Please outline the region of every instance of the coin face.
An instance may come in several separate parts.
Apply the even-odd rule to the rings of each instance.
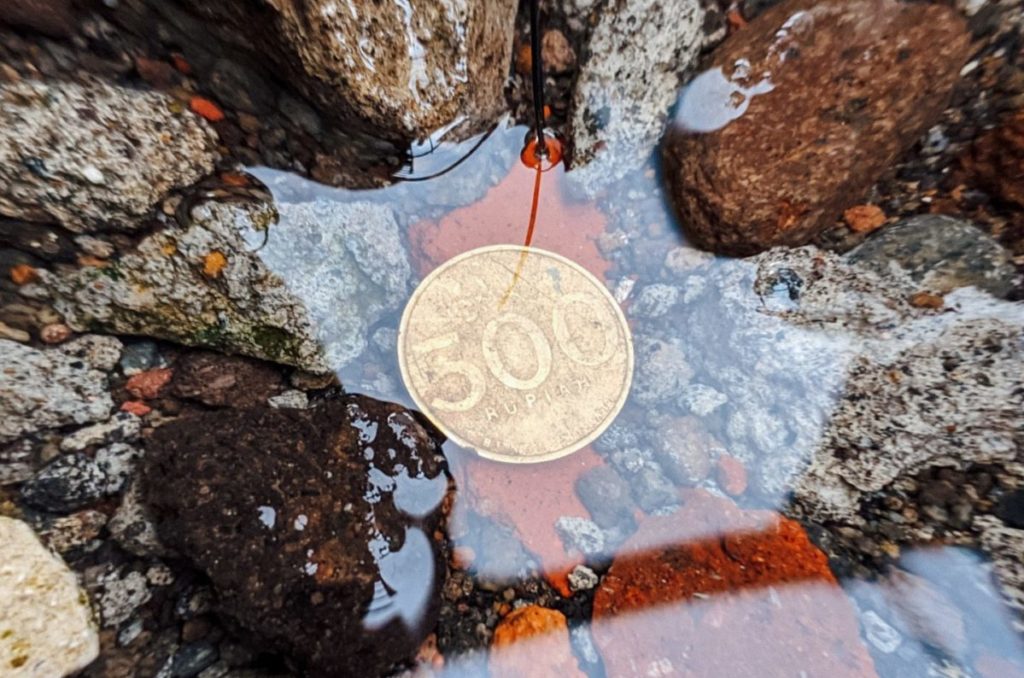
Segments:
[[[617,416],[629,391],[633,370],[633,351],[630,330],[617,303],[594,276],[564,257],[547,251],[508,245],[476,249],[449,260],[424,279],[406,306],[399,329],[398,356],[404,381],[418,407],[452,440],[490,459],[518,463],[541,462],[568,455],[592,442]]]

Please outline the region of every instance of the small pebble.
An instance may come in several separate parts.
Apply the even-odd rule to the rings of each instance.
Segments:
[[[44,326],[40,332],[40,339],[47,344],[59,344],[68,340],[72,336],[72,331],[68,326],[61,323],[55,323]]]

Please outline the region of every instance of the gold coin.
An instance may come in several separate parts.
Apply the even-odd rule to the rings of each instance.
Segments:
[[[592,442],[616,417],[628,394],[633,372],[632,334],[618,305],[601,282],[577,264],[557,254],[538,249],[504,245],[474,249],[445,262],[422,281],[405,308],[399,329],[398,356],[403,379],[415,403],[434,424],[452,440],[492,460],[521,463],[542,462],[568,455]]]

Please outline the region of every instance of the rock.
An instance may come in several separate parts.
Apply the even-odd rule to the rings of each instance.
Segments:
[[[979,533],[979,542],[986,555],[991,561],[1001,591],[1008,605],[1020,614],[1024,609],[1024,563],[1019,556],[1024,550],[1024,530],[1009,527],[994,516],[978,516],[972,526],[975,532]]]
[[[147,335],[278,362],[321,373],[350,364],[367,347],[368,328],[404,304],[411,272],[394,214],[388,206],[362,202],[347,203],[322,201],[279,206],[279,222],[273,226],[274,211],[266,206],[209,202],[194,208],[189,229],[166,229],[144,238],[136,249],[104,268],[86,267],[67,276],[48,276],[57,309],[73,328],[100,328],[114,333]],[[204,258],[212,251],[225,253],[227,262],[215,281],[203,275]],[[266,245],[254,252],[267,237]]]
[[[612,528],[622,525],[631,525],[633,521],[633,502],[630,496],[630,485],[618,474],[606,465],[601,465],[580,475],[575,484],[576,493],[596,524],[603,528]]]
[[[978,138],[962,160],[966,170],[973,175],[976,182],[1003,200],[1024,207],[1024,134],[1024,108],[1008,116],[1002,124]]]
[[[669,510],[678,505],[679,501],[676,490],[659,465],[648,461],[644,463],[638,471],[629,478],[633,497],[637,505],[645,512],[649,514],[654,514]]]
[[[40,339],[44,344],[60,344],[68,340],[72,335],[72,331],[68,326],[61,323],[52,323],[42,327],[39,333]]]
[[[902,642],[902,636],[889,624],[885,621],[874,611],[867,611],[862,616],[861,620],[865,637],[872,647],[885,654],[890,654],[896,651]]]
[[[629,310],[631,316],[645,318],[654,318],[662,316],[669,312],[678,301],[681,293],[677,287],[660,283],[655,283],[641,288],[634,298]]]
[[[570,587],[575,592],[591,590],[597,586],[600,580],[597,574],[589,568],[583,565],[577,565],[568,576]]]
[[[654,424],[654,435],[657,439],[654,458],[665,472],[666,476],[675,484],[689,486],[698,484],[707,478],[711,470],[712,459],[724,453],[724,447],[707,432],[698,420],[692,417],[673,417]]]
[[[268,58],[292,85],[336,120],[386,138],[407,139],[424,138],[466,116],[487,123],[504,109],[503,89],[510,57],[516,3],[504,0],[424,2],[417,0],[396,5],[360,6],[357,14],[328,0],[320,0],[301,6],[291,3],[273,3],[254,11],[227,1],[211,2],[189,1],[204,23],[214,23],[221,37],[250,51],[257,44],[260,56]],[[394,38],[385,42],[378,38],[385,34]]]
[[[576,552],[586,556],[599,556],[604,552],[605,544],[604,534],[597,524],[585,518],[577,517],[561,517],[555,522],[555,527],[562,538],[567,552]]]
[[[107,526],[112,538],[129,553],[144,557],[169,555],[170,551],[160,541],[151,515],[141,496],[140,483],[136,480],[130,484],[122,499],[121,503],[110,520]]]
[[[107,515],[101,511],[91,510],[87,510],[49,520],[40,534],[47,545],[59,553],[63,554],[86,545],[97,538],[107,522]]]
[[[72,424],[84,424],[105,419],[113,406],[104,375],[82,360],[69,356],[57,349],[39,350],[7,340],[0,340],[0,411],[0,442],[6,442],[37,431]]]
[[[91,568],[86,573],[86,584],[99,611],[103,628],[115,628],[129,619],[139,607],[146,604],[153,597],[145,575],[140,572],[115,567],[109,564]]]
[[[724,454],[718,458],[717,467],[717,477],[718,485],[728,494],[734,497],[740,496],[746,491],[748,482],[746,469],[742,462],[728,454]]]
[[[904,220],[882,230],[846,255],[848,260],[875,271],[884,276],[891,267],[899,266],[926,290],[943,294],[964,286],[973,285],[1000,297],[1007,295],[1014,287],[1016,271],[1011,254],[994,239],[969,222],[942,215],[921,215]]]
[[[218,610],[243,628],[257,647],[293,656],[313,675],[381,674],[394,663],[412,656],[436,622],[446,554],[434,534],[443,528],[449,484],[445,463],[435,442],[410,413],[397,406],[359,396],[349,396],[309,410],[258,408],[207,412],[157,427],[147,449],[144,491],[156,515],[161,539],[206,574],[217,591]]]
[[[173,370],[166,368],[154,368],[133,374],[126,382],[124,386],[125,390],[133,396],[140,399],[154,399],[160,396],[161,390],[171,379],[173,375]]]
[[[922,577],[900,570],[896,570],[883,580],[882,587],[884,596],[904,627],[917,639],[941,650],[949,656],[959,658],[963,657],[968,647],[968,639],[963,615],[946,594]]]
[[[843,214],[843,218],[848,227],[856,233],[869,233],[881,227],[886,222],[886,216],[883,210],[875,205],[865,204],[863,205],[856,205],[845,210]]]
[[[830,1],[788,0],[765,11],[713,52],[708,69],[696,77],[681,94],[676,117],[662,148],[667,187],[682,224],[693,243],[719,253],[747,255],[778,245],[801,245],[834,223],[845,209],[861,201],[878,177],[934,123],[945,106],[971,47],[967,25],[952,8],[887,0]]]
[[[639,676],[685,671],[698,675],[786,675],[875,676],[871,659],[861,642],[853,609],[829,570],[825,555],[812,545],[799,524],[768,511],[743,511],[730,501],[698,490],[685,492],[683,508],[675,515],[648,519],[617,554],[595,595],[592,632],[609,676]]]
[[[171,678],[190,678],[198,675],[202,671],[216,662],[219,656],[217,646],[207,641],[197,641],[185,645],[178,649],[172,660],[170,674]]]
[[[271,407],[278,408],[287,408],[304,409],[309,406],[308,396],[303,391],[292,389],[283,392],[279,395],[268,398],[267,402]]]
[[[99,640],[86,594],[80,589],[75,575],[63,562],[44,547],[27,524],[7,517],[0,517],[0,598],[5,602],[0,611],[0,626],[5,630],[0,636],[0,665],[20,676],[44,677],[70,675],[87,666],[99,654]]]
[[[158,367],[159,356],[156,344],[151,341],[136,341],[124,345],[122,356],[119,363],[123,374],[130,377],[154,367]]]
[[[44,467],[21,487],[21,496],[26,503],[41,510],[58,513],[67,513],[86,506],[105,496],[120,492],[131,473],[133,464],[141,455],[140,450],[121,443],[117,443],[101,450],[92,458],[80,453],[63,454]]]
[[[575,66],[576,56],[571,44],[564,34],[555,28],[544,32],[542,39],[541,55],[544,67],[546,73],[559,74],[568,72]]]
[[[0,448],[0,487],[5,485],[21,483],[31,478],[35,471],[35,463],[32,443],[28,440],[22,439]]]
[[[0,10],[0,22],[6,23],[16,27],[28,28],[56,38],[66,38],[73,34],[76,26],[76,18],[72,6],[71,0],[6,0]]]
[[[193,115],[174,111],[174,100],[163,94],[96,83],[83,85],[67,82],[48,84],[24,81],[0,87],[0,163],[0,215],[33,221],[58,222],[72,232],[137,228],[150,209],[173,189],[192,184],[213,170],[216,143],[212,131]]]
[[[181,358],[178,362],[170,391],[177,397],[195,400],[211,407],[224,407],[228,406],[243,407],[266,404],[267,399],[280,391],[283,386],[283,380],[278,370],[272,366],[245,358],[226,356],[208,352],[192,352]]]
[[[512,612],[502,620],[495,629],[488,661],[489,674],[494,678],[537,678],[549,676],[583,677],[571,650],[567,620],[561,612],[535,605],[527,605]]]
[[[110,442],[120,442],[137,440],[141,432],[141,420],[136,416],[128,412],[119,412],[107,421],[89,426],[78,430],[62,439],[60,445],[60,449],[65,452],[79,452],[85,450],[89,447]]]
[[[658,142],[667,113],[673,102],[682,73],[695,63],[703,46],[704,11],[696,0],[615,0],[604,7],[590,34],[589,43],[581,62],[573,95],[568,135],[573,141],[572,171],[568,175],[589,196],[644,164]]]
[[[728,402],[727,396],[714,388],[704,384],[689,383],[682,391],[679,401],[680,408],[699,417],[707,416]]]
[[[104,335],[87,334],[60,345],[60,350],[65,354],[83,359],[95,368],[104,371],[111,371],[118,364],[124,344],[116,337]]]
[[[693,375],[693,371],[686,359],[686,351],[680,341],[674,337],[662,341],[635,332],[636,366],[631,395],[636,402],[642,405],[653,405],[671,400],[678,397]]]

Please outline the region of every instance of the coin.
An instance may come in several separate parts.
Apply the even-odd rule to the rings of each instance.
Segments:
[[[416,405],[447,437],[489,459],[519,463],[542,462],[565,456],[591,443],[614,419],[623,406],[631,384],[634,360],[631,333],[620,308],[601,282],[577,264],[557,254],[533,248],[505,245],[474,249],[444,263],[421,282],[405,308],[399,329],[398,352],[401,374]]]

